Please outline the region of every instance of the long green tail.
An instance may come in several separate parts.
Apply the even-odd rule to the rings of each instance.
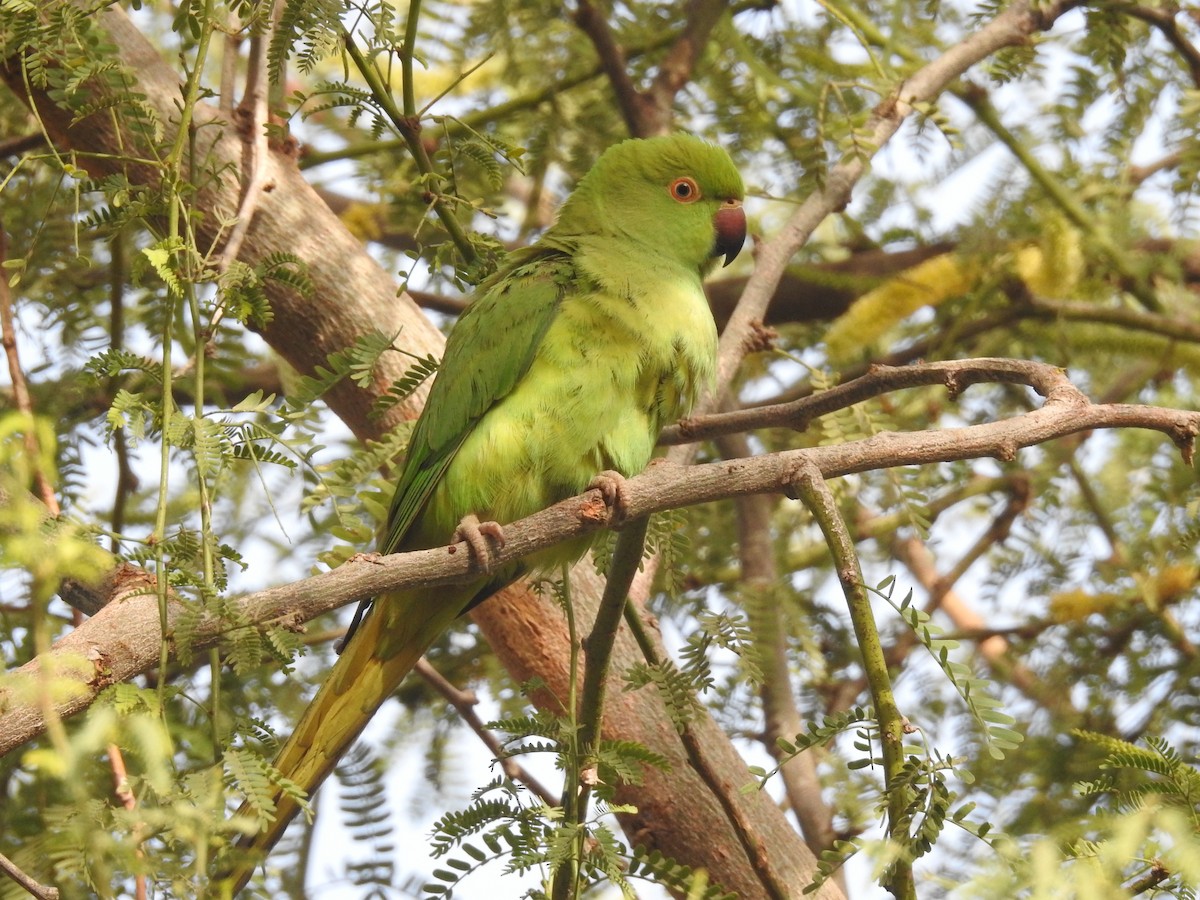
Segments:
[[[277,769],[311,796],[361,733],[371,718],[441,633],[447,629],[478,589],[478,584],[446,589],[445,594],[397,594],[380,597],[354,634],[274,762]],[[265,829],[238,844],[238,861],[214,880],[215,895],[231,898],[243,888],[299,809],[297,802],[279,790],[275,791],[276,817]],[[255,814],[247,802],[238,812],[251,817]]]

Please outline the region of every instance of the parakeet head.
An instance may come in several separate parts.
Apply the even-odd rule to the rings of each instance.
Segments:
[[[565,203],[549,235],[568,237],[595,236],[629,242],[638,254],[650,254],[703,272],[716,257],[725,257],[726,265],[738,254],[745,240],[746,222],[742,204],[745,189],[739,173],[725,150],[689,134],[626,140],[605,151]]]

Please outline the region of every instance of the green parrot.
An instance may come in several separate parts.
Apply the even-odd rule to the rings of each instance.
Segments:
[[[533,246],[512,253],[498,271],[482,284],[450,335],[423,413],[414,428],[380,544],[382,554],[430,548],[465,538],[487,569],[487,536],[503,540],[497,522],[512,522],[589,488],[600,473],[633,476],[647,466],[662,428],[687,414],[714,378],[717,334],[701,280],[722,255],[727,265],[740,251],[746,234],[742,180],[727,152],[694,136],[681,134],[622,142],[606,150],[564,203],[555,222]],[[581,557],[589,543],[585,539],[560,545],[465,584],[377,597],[274,763],[284,776],[312,794],[433,641],[461,614],[528,571],[550,570]],[[298,808],[293,800],[278,793],[275,821],[244,843],[248,860],[221,879],[235,894],[250,878],[253,862],[273,846]]]

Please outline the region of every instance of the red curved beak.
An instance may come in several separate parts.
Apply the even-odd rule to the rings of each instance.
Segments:
[[[715,233],[715,239],[711,256],[725,256],[724,266],[728,266],[741,251],[746,237],[747,226],[745,214],[740,201],[733,199],[728,199],[715,215],[713,221]]]

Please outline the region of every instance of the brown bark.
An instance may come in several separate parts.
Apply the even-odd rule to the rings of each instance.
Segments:
[[[1031,385],[1047,400],[1042,407],[1004,421],[919,433],[884,432],[863,440],[694,466],[660,463],[624,484],[629,516],[636,518],[668,509],[754,494],[788,492],[801,468],[818,470],[825,479],[881,468],[990,457],[1011,460],[1021,448],[1101,428],[1146,428],[1161,432],[1178,444],[1186,464],[1191,464],[1200,427],[1200,412],[1124,404],[1091,404],[1056,367],[1032,362],[984,359],[876,370],[861,380],[877,390],[853,389],[843,393],[845,403],[901,387],[938,383],[957,389],[983,380]],[[153,669],[158,660],[159,640],[156,599],[147,575],[137,571],[114,580],[108,589],[124,597],[57,642],[50,652],[15,671],[0,692],[0,756],[41,734],[46,725],[32,692],[16,690],[16,679],[37,677],[41,671],[76,674],[78,697],[59,701],[52,712],[62,718],[84,709],[104,686]],[[333,571],[247,595],[238,601],[239,612],[251,623],[274,621],[297,625],[351,602],[386,592],[463,581],[481,574],[463,544],[461,553],[442,548],[348,562]],[[535,672],[550,684],[561,683],[565,656],[558,658],[565,632],[560,615],[522,590],[480,606],[478,620],[519,681]],[[506,544],[491,554],[497,566],[605,527],[608,513],[597,490],[572,498],[505,527]],[[197,652],[217,644],[224,624],[207,618],[194,627],[193,650]],[[580,572],[580,588],[573,596],[584,617],[599,597],[590,575]],[[771,425],[784,428],[808,417],[798,408],[790,421],[783,411]],[[620,672],[641,657],[621,655],[614,670]],[[740,417],[727,417],[728,433],[740,429]],[[619,728],[619,717],[604,726]]]
[[[257,205],[239,259],[251,267],[282,251],[301,258],[314,287],[310,296],[274,284],[268,288],[274,319],[261,333],[271,346],[299,372],[310,372],[333,352],[347,348],[368,328],[401,335],[400,343],[414,354],[440,353],[444,338],[407,297],[398,293],[394,280],[373,261],[302,176],[290,152],[276,148],[264,161],[267,187]],[[35,105],[55,144],[81,150],[81,162],[95,176],[123,173],[132,184],[158,187],[162,175],[157,166],[140,162],[157,158],[155,153],[137,153],[134,148],[146,149],[145,137],[121,116],[94,114],[72,124],[72,113],[59,107],[43,95],[26,96],[19,58],[0,61],[0,72],[14,93]],[[222,227],[238,214],[245,135],[215,107],[202,103],[195,105],[193,129],[197,156],[189,164],[201,188],[192,201],[200,248],[218,242],[229,230]],[[119,8],[108,8],[98,18],[147,103],[153,107],[171,139],[182,89],[177,75]],[[371,393],[344,381],[327,397],[330,406],[361,438],[369,437],[418,411],[415,402],[406,409],[394,409],[382,423],[369,419],[372,399],[402,373],[403,363],[397,353],[382,358]]]

